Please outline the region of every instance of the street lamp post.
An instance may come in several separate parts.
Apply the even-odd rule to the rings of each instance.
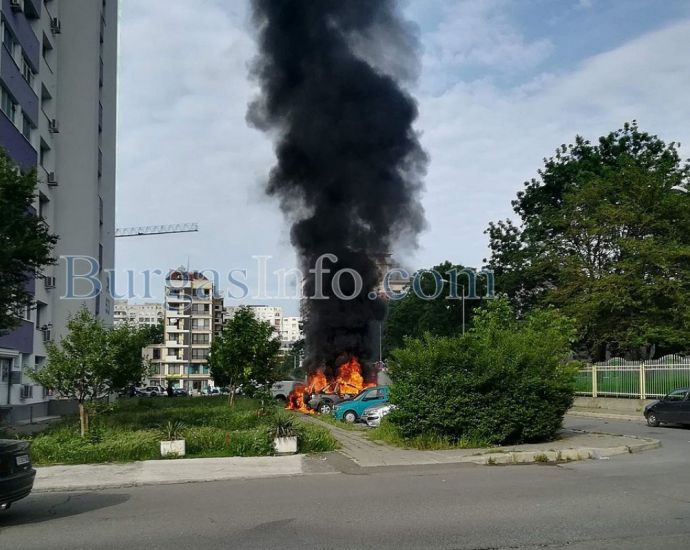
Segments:
[[[462,298],[461,296],[462,304],[462,335],[465,335],[466,318],[465,317],[465,285],[458,285],[457,282],[452,282],[445,279],[441,279],[441,281],[450,285],[455,285],[456,291],[458,287],[462,288]]]

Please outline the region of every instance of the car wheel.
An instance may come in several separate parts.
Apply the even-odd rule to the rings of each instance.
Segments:
[[[648,426],[653,427],[658,427],[660,423],[657,416],[654,412],[650,412],[647,417],[647,422]]]
[[[333,409],[333,404],[329,401],[325,401],[321,403],[320,403],[318,407],[318,411],[320,414],[327,415],[331,413]]]
[[[344,421],[351,424],[357,421],[357,414],[353,411],[351,410],[346,412],[343,416]]]

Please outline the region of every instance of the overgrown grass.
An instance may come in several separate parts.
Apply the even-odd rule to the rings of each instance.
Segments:
[[[273,441],[272,428],[277,410],[273,404],[262,409],[260,402],[248,399],[238,399],[233,408],[229,407],[225,397],[171,399],[165,398],[120,400],[116,405],[103,408],[91,416],[89,434],[84,438],[80,438],[78,418],[69,418],[32,437],[31,453],[33,462],[38,465],[59,464],[77,464],[160,459],[160,442],[164,437],[165,426],[170,422],[183,422],[182,436],[186,441],[187,458],[273,455]],[[305,453],[331,451],[337,447],[337,442],[325,428],[301,425],[296,429],[299,439],[299,451]]]
[[[363,424],[353,424],[342,421],[337,419],[331,415],[319,415],[315,417],[319,420],[327,423],[337,427],[343,429],[351,431],[363,431]]]
[[[431,433],[427,433],[410,438],[406,438],[401,435],[397,427],[386,418],[381,421],[381,426],[367,432],[367,437],[372,440],[381,442],[402,448],[422,450],[437,450],[470,449],[483,448],[489,446],[487,442],[478,440],[470,440],[465,438],[455,441],[443,436]]]

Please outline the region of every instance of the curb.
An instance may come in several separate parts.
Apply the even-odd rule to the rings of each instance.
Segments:
[[[162,486],[231,481],[243,481],[255,479],[268,479],[286,477],[299,477],[307,474],[303,472],[301,473],[271,474],[246,476],[200,478],[181,480],[151,481],[143,481],[121,482],[109,484],[58,485],[43,487],[36,487],[32,490],[32,494],[63,492],[71,492],[94,491],[132,488],[152,486]]]
[[[603,412],[577,411],[571,409],[567,413],[567,415],[572,416],[585,417],[600,418],[617,420],[632,421],[644,423],[642,415],[635,416]]]
[[[557,451],[517,451],[502,453],[490,453],[477,457],[469,457],[461,461],[484,465],[527,464],[541,463],[555,464],[592,459],[606,459],[614,456],[637,453],[656,449],[661,447],[661,441],[654,439],[635,438],[642,440],[639,444],[602,448],[587,448],[565,449]]]

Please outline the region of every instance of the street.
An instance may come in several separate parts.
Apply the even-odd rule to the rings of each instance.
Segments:
[[[679,428],[650,428],[638,423],[569,416],[565,425],[572,428],[653,437],[662,440],[663,448],[639,454],[556,466],[484,466],[466,465],[344,470],[344,472],[271,479],[147,487],[78,494],[34,494],[0,517],[0,548],[16,550],[145,548],[149,550],[175,548],[291,549],[318,548],[342,549],[421,548],[467,549],[567,547],[573,549],[687,548],[690,543],[690,430]]]

